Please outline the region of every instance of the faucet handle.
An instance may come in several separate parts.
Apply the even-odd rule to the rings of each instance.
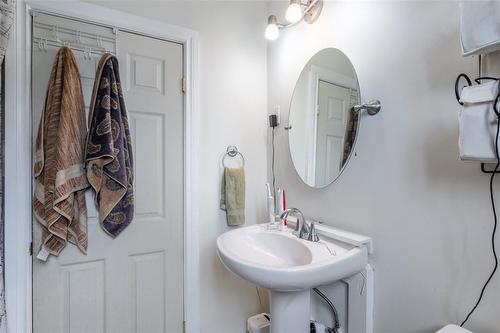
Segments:
[[[308,239],[307,237],[308,241],[316,242],[319,242],[320,240],[320,239],[315,227],[314,222],[311,222],[309,230]]]

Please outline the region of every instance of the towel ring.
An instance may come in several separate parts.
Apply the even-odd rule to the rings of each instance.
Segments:
[[[245,166],[245,159],[242,153],[238,151],[237,147],[235,146],[228,146],[225,154],[223,158],[222,163],[224,167],[227,167],[225,163],[227,156],[231,157],[235,157],[238,155],[241,157],[242,161],[242,166]]]

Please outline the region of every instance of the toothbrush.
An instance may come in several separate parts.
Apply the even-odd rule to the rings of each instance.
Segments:
[[[275,215],[274,203],[274,199],[272,195],[271,188],[269,183],[266,183],[267,191],[267,206],[269,223],[273,225],[274,225],[275,221]]]
[[[282,203],[279,203],[282,205],[283,209],[284,212],[287,208],[286,201],[286,192],[283,188],[282,193],[282,199],[283,197]],[[284,219],[283,222],[284,226],[287,226],[287,219]]]

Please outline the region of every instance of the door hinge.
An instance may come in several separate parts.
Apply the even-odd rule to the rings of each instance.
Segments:
[[[186,89],[187,85],[186,78],[182,78],[181,82],[182,92],[185,93],[187,88]]]
[[[30,242],[29,249],[29,253],[31,257],[33,254],[33,242]]]
[[[186,333],[186,321],[183,320],[183,325],[182,323],[183,327],[183,333]]]

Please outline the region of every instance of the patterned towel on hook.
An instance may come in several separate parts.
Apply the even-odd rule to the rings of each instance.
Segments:
[[[33,199],[33,211],[36,219],[42,227],[42,246],[36,258],[45,261],[51,255],[58,256],[68,242],[75,244],[82,253],[86,254],[88,242],[87,237],[87,213],[85,199],[85,189],[89,186],[84,171],[84,158],[86,127],[83,96],[79,73],[74,55],[70,49],[63,47],[58,52],[55,59],[48,84],[44,107],[39,124],[35,147],[34,180],[35,189]]]
[[[96,194],[95,198],[99,213],[99,218],[102,228],[114,238],[119,234],[131,223],[134,213],[133,170],[132,145],[127,115],[120,82],[117,58],[111,54],[104,54],[100,61],[94,85],[89,114],[89,129],[86,150],[87,177]]]

